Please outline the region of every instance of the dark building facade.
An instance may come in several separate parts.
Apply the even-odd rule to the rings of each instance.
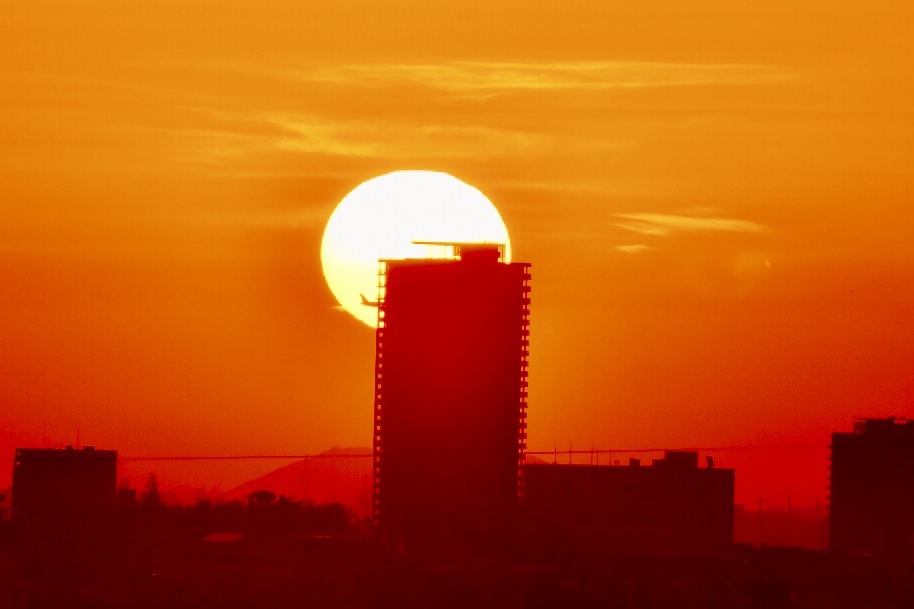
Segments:
[[[836,551],[849,554],[872,554],[895,558],[911,559],[914,555],[914,452],[914,421],[892,418],[882,419],[861,419],[854,423],[853,432],[836,432],[832,434],[829,508],[830,547]]]
[[[733,548],[734,500],[734,470],[710,467],[698,468],[698,453],[687,451],[667,451],[664,459],[657,459],[648,467],[633,458],[628,466],[529,464],[524,467],[525,490],[524,511],[527,543],[532,552],[553,555],[572,554],[585,557],[615,554],[646,555],[666,554],[697,555],[721,554]]]
[[[12,493],[12,520],[16,526],[28,531],[46,531],[56,533],[94,526],[110,516],[116,502],[117,452],[110,450],[97,450],[93,447],[77,449],[68,446],[64,449],[39,449],[19,448],[15,452]]]
[[[502,246],[478,244],[449,244],[456,258],[391,260],[382,262],[376,354],[373,517],[381,528],[405,541],[407,547],[461,540],[470,545],[505,542],[517,512],[526,435],[527,368],[529,324],[529,263],[504,263]]]

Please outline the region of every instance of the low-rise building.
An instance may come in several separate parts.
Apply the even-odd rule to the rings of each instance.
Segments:
[[[605,554],[672,554],[705,555],[729,552],[733,544],[734,500],[734,472],[730,469],[715,468],[709,459],[708,467],[698,468],[698,453],[687,451],[667,451],[663,459],[655,460],[648,466],[633,458],[627,466],[529,464],[524,467],[524,504],[527,544],[539,551],[586,555]]]

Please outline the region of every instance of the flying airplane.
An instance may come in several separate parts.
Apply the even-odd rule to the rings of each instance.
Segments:
[[[361,304],[365,306],[378,307],[380,302],[376,301],[369,301],[365,295],[360,293],[361,300]]]

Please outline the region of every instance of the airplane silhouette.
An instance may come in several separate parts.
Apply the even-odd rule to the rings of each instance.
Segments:
[[[365,306],[378,307],[380,302],[376,301],[369,301],[365,295],[360,293],[361,300],[361,304]]]

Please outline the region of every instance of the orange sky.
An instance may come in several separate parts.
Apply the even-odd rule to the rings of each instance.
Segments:
[[[0,452],[28,444],[74,442],[79,423],[83,441],[130,454],[298,453],[370,443],[372,331],[338,310],[320,272],[319,247],[323,227],[336,203],[361,181],[398,168],[444,170],[481,189],[498,206],[512,235],[515,259],[534,263],[530,448],[685,446],[827,444],[830,430],[849,429],[853,416],[914,415],[909,399],[914,391],[914,171],[914,52],[911,4],[778,1],[747,8],[724,2],[474,2],[451,8],[414,0],[387,3],[193,0],[6,0],[0,33]],[[725,454],[718,463],[738,466],[738,500],[762,492],[814,496],[824,485],[824,455],[779,452]],[[238,481],[273,466],[254,462],[229,472],[161,465],[168,483]],[[9,462],[0,465],[0,486],[9,482]]]

